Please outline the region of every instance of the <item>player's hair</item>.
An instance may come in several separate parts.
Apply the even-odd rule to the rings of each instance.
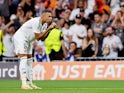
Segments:
[[[42,12],[43,13],[51,13],[53,12],[49,9],[47,9]]]

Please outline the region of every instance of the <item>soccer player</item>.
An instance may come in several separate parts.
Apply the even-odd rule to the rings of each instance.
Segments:
[[[56,23],[52,23],[52,16],[51,11],[47,10],[46,10],[42,13],[41,17],[39,17],[33,18],[24,23],[18,30],[14,35],[14,39],[15,51],[20,60],[19,70],[20,72],[22,83],[21,89],[26,89],[24,90],[31,89],[40,89],[40,87],[38,87],[32,83],[32,65],[33,61],[32,54],[32,43],[35,39],[40,40],[44,40],[47,36],[49,33],[50,29],[54,28],[55,26],[56,28]]]

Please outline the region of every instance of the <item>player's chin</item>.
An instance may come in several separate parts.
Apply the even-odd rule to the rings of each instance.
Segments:
[[[48,23],[51,23],[52,21],[53,20],[48,20]]]

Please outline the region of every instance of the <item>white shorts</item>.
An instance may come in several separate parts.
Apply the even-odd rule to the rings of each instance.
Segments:
[[[19,31],[15,33],[14,36],[13,40],[14,42],[15,50],[16,54],[32,54],[32,48],[33,50],[32,42],[29,42],[24,34]]]

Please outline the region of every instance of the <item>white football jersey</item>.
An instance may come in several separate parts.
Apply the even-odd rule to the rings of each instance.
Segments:
[[[35,39],[35,34],[33,33],[39,33],[44,32],[47,28],[48,24],[46,23],[45,22],[42,26],[41,19],[41,17],[35,17],[37,18],[33,18],[24,23],[18,30],[15,34],[22,35],[23,34],[24,35],[23,38],[25,38],[29,41],[31,41]]]

